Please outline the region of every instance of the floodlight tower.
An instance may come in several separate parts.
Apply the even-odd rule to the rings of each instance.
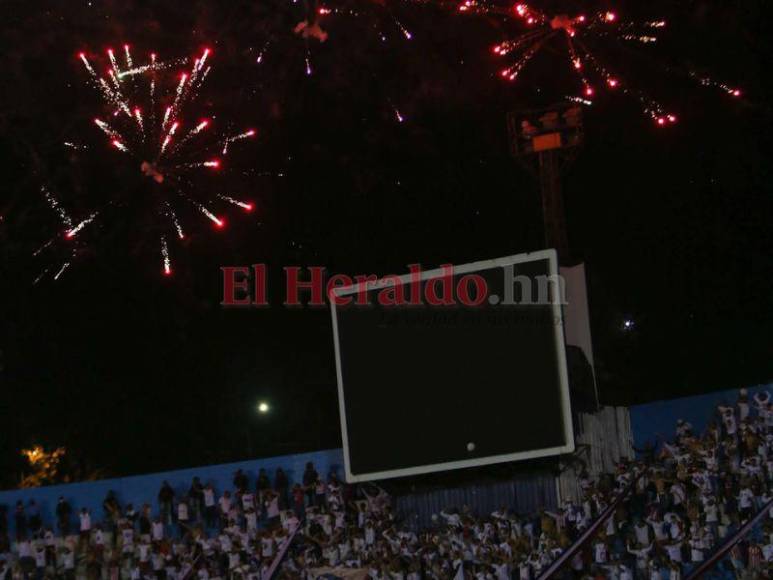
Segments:
[[[569,265],[571,262],[561,184],[562,169],[574,158],[578,147],[583,142],[582,112],[578,104],[560,104],[547,109],[509,113],[507,117],[509,140],[512,155],[523,162],[534,173],[536,163],[541,192],[546,247],[556,248],[560,265]]]
[[[510,113],[507,117],[509,140],[512,155],[523,163],[539,179],[542,201],[542,208],[546,248],[555,248],[567,292],[574,306],[565,309],[565,328],[571,329],[567,337],[567,345],[576,348],[572,350],[585,360],[576,359],[572,380],[574,392],[579,394],[577,400],[593,401],[598,409],[598,388],[596,384],[589,314],[587,300],[587,286],[584,264],[574,262],[568,241],[561,183],[562,171],[575,157],[583,140],[582,111],[578,103],[563,103],[545,109]],[[589,366],[591,379],[586,381],[579,377],[588,376],[583,369]],[[579,387],[585,382],[586,388]]]

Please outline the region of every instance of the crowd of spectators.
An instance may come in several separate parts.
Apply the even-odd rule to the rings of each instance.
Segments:
[[[565,502],[559,509],[523,517],[510,513],[505,507],[483,518],[461,510],[449,509],[438,514],[436,526],[417,534],[400,528],[385,497],[357,499],[345,510],[341,501],[308,509],[301,541],[295,541],[282,570],[287,578],[302,578],[309,569],[363,569],[369,578],[402,580],[475,578],[480,580],[537,579],[566,550],[620,497],[612,513],[568,563],[562,574],[568,577],[619,580],[679,580],[691,572],[773,499],[773,406],[768,392],[757,393],[752,399],[741,389],[737,401],[720,406],[704,433],[695,433],[691,424],[678,420],[673,438],[648,447],[637,462],[620,463],[616,472],[593,481],[584,473],[580,475],[581,499]],[[762,525],[755,528],[712,570],[715,575],[730,578],[768,578],[773,570],[773,530],[767,517]]]
[[[742,389],[736,401],[717,407],[715,418],[701,434],[685,421],[678,421],[673,437],[641,450],[638,461],[620,463],[616,472],[593,480],[584,473],[579,474],[581,498],[528,516],[511,513],[506,505],[490,514],[474,514],[462,505],[439,512],[430,528],[415,532],[400,524],[388,494],[376,485],[350,486],[338,481],[335,472],[322,476],[308,463],[301,482],[291,487],[281,468],[271,478],[263,469],[252,486],[243,471],[234,473],[232,490],[216,490],[195,477],[184,495],[165,482],[158,492],[156,511],[149,505],[121,505],[113,492],[106,495],[100,520],[86,508],[75,510],[63,497],[58,501],[55,525],[45,525],[34,500],[17,504],[9,515],[14,519],[14,537],[9,539],[7,522],[0,524],[0,580],[59,578],[189,580],[242,579],[255,580],[266,577],[277,562],[276,577],[288,579],[331,577],[370,578],[375,580],[464,579],[497,580],[534,580],[598,521],[601,525],[567,563],[559,577],[620,580],[682,580],[773,499],[773,406],[768,392],[758,393],[752,398]],[[726,578],[767,578],[773,575],[773,529],[766,517],[712,571]],[[279,557],[284,547],[290,546],[284,559]],[[600,521],[606,510],[612,516]]]

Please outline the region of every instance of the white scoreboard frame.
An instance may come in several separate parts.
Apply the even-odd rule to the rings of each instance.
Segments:
[[[572,453],[575,447],[571,412],[561,296],[561,292],[550,293],[554,318],[554,334],[557,355],[562,416],[566,445],[506,454],[367,473],[355,474],[351,472],[342,368],[335,296],[339,297],[378,290],[395,285],[397,280],[404,284],[417,281],[415,273],[332,288],[329,297],[331,309],[334,343],[345,474],[347,482],[353,483],[430,473],[447,470],[480,466],[506,462],[519,461],[563,454]],[[539,251],[472,263],[453,267],[453,275],[461,275],[548,259],[550,279],[558,280],[559,273],[556,252],[553,248]],[[421,272],[418,281],[434,278],[438,278],[447,272],[440,268]]]

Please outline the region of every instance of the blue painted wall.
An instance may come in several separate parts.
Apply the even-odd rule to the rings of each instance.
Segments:
[[[102,502],[109,490],[114,491],[122,507],[131,502],[138,511],[144,503],[151,504],[154,514],[158,513],[157,495],[163,481],[168,481],[178,495],[187,494],[193,477],[198,476],[203,485],[212,484],[218,496],[225,490],[233,490],[232,479],[237,469],[242,469],[248,477],[253,490],[259,468],[265,468],[272,482],[276,468],[284,468],[291,485],[301,481],[306,462],[311,461],[322,478],[326,477],[331,470],[335,470],[339,478],[343,478],[343,456],[341,448],[309,453],[283,456],[180,470],[96,481],[0,492],[0,504],[8,507],[9,526],[13,535],[14,527],[13,514],[17,500],[23,500],[25,504],[32,498],[38,504],[45,525],[53,525],[55,521],[55,508],[59,497],[64,496],[73,509],[73,526],[77,521],[77,513],[83,506],[90,510],[95,523],[103,518]]]
[[[739,389],[732,389],[695,396],[659,401],[636,406],[630,408],[631,425],[634,443],[637,448],[642,448],[646,442],[655,442],[658,434],[665,440],[673,439],[677,420],[682,419],[692,424],[694,429],[698,433],[702,433],[710,421],[715,418],[715,409],[719,404],[732,405],[737,401]],[[747,388],[750,399],[758,391],[767,389],[773,396],[773,383]]]
[[[78,509],[87,506],[96,522],[102,518],[102,501],[110,490],[114,491],[121,505],[132,503],[138,509],[145,503],[151,504],[154,514],[158,511],[156,496],[164,480],[168,481],[179,495],[186,493],[194,476],[198,476],[204,485],[211,483],[218,494],[232,489],[233,473],[241,468],[248,476],[253,487],[259,468],[265,468],[272,481],[276,468],[281,467],[285,470],[291,485],[301,480],[306,462],[312,461],[320,475],[325,477],[333,469],[343,480],[343,455],[341,449],[329,450],[150,474],[88,482],[0,492],[0,504],[8,507],[9,525],[13,534],[13,511],[17,500],[28,501],[33,498],[40,507],[44,523],[53,525],[55,507],[59,497],[64,496],[73,508],[74,525]],[[696,396],[662,401],[635,406],[630,409],[631,425],[635,446],[642,447],[648,441],[654,442],[658,434],[666,438],[672,438],[677,419],[689,421],[698,432],[702,432],[713,417],[716,406],[720,404],[733,404],[738,398],[738,388]],[[762,389],[768,389],[773,395],[773,384],[748,388],[750,396]]]

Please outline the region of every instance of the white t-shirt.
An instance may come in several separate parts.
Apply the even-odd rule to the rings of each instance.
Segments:
[[[670,491],[672,495],[674,502],[673,500],[674,505],[681,505],[684,501],[686,496],[684,488],[681,484],[675,484],[671,486]]]
[[[91,530],[91,518],[89,513],[80,512],[79,516],[80,522],[80,532],[86,532]]]
[[[204,495],[204,503],[205,507],[213,507],[215,504],[215,500],[214,491],[209,488],[205,488],[203,493]]]
[[[703,545],[702,540],[693,539],[690,541],[691,551],[691,560],[694,562],[701,562],[704,560]]]
[[[323,556],[330,566],[337,566],[339,561],[339,554],[337,546],[333,545],[329,545],[323,552]]]
[[[752,501],[755,497],[753,492],[748,488],[743,488],[739,493],[739,498],[738,496],[739,504],[740,509],[747,509],[752,507]]]
[[[272,499],[267,502],[267,516],[270,518],[279,517],[279,508],[278,497],[275,495]]]
[[[607,546],[602,542],[597,542],[594,547],[594,559],[597,564],[602,564],[606,563],[607,559]]]
[[[682,542],[678,542],[674,544],[667,544],[664,546],[668,554],[670,559],[675,562],[682,562],[682,554],[681,550]]]
[[[164,527],[163,523],[158,521],[154,521],[151,526],[152,538],[155,541],[162,541],[164,534]]]
[[[274,547],[275,543],[272,537],[268,536],[270,537],[265,537],[261,539],[261,545],[262,555],[265,557],[272,557],[274,554]]]
[[[158,572],[163,569],[165,561],[164,556],[160,553],[155,553],[152,557],[152,562],[154,571]]]
[[[20,558],[27,558],[32,557],[33,553],[32,552],[32,547],[29,541],[24,540],[19,542],[17,546],[18,553]]]
[[[649,526],[645,523],[634,525],[634,529],[637,542],[641,545],[645,545],[649,544]]]
[[[520,580],[530,580],[531,574],[531,568],[529,564],[524,562],[519,565],[519,576]]]
[[[495,576],[497,580],[510,580],[509,568],[506,562],[502,564],[493,564],[495,571]]]
[[[704,506],[704,510],[707,523],[714,523],[718,522],[718,509],[715,503]]]
[[[40,568],[44,568],[46,565],[46,552],[45,548],[41,547],[35,551],[35,557],[36,567]]]
[[[655,537],[659,541],[664,541],[667,537],[665,530],[665,522],[662,520],[648,520],[648,522],[652,527]]]
[[[130,528],[125,528],[121,531],[121,535],[123,544],[123,552],[125,553],[131,551],[133,548],[134,530]]]

